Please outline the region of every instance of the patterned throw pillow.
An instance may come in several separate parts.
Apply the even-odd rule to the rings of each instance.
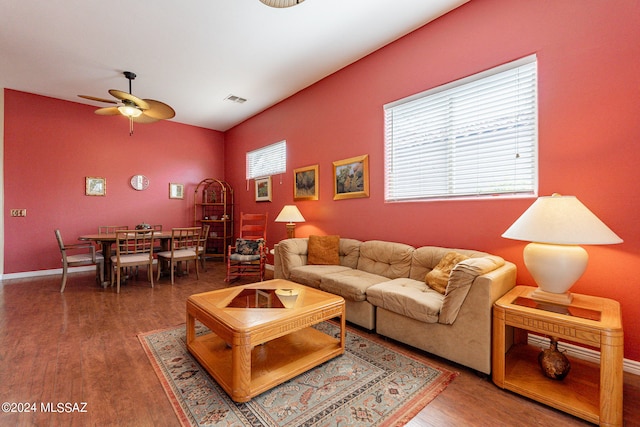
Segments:
[[[236,241],[236,253],[243,255],[254,255],[259,254],[260,247],[264,245],[264,239],[247,239],[237,238]]]
[[[454,252],[448,252],[441,260],[435,268],[426,274],[425,281],[428,286],[438,292],[444,295],[445,294],[450,274],[454,267],[461,261],[468,259],[467,256]]]

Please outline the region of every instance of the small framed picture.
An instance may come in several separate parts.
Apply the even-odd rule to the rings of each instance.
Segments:
[[[85,182],[85,195],[90,196],[106,196],[106,179],[101,177],[86,177]]]
[[[255,201],[259,202],[270,201],[272,200],[272,183],[270,175],[269,177],[255,179]]]
[[[360,156],[333,162],[334,172],[334,200],[369,197],[369,178],[368,155]]]
[[[184,185],[182,184],[174,183],[170,183],[169,186],[169,198],[172,199],[183,199],[184,197]]]
[[[294,200],[298,201],[301,200],[318,200],[319,181],[318,180],[318,164],[315,165],[294,169]]]

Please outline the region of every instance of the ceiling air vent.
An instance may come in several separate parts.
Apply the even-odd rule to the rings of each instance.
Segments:
[[[232,95],[228,95],[225,99],[233,102],[241,104],[247,101],[247,99],[238,96]]]

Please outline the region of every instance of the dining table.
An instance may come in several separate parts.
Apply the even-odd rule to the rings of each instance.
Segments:
[[[116,241],[116,233],[97,233],[78,236],[78,240],[85,241],[91,241],[95,242],[101,246],[104,259],[104,264],[105,282],[109,283],[111,282],[112,266],[111,258],[112,254],[112,246]],[[154,238],[161,242],[162,250],[165,251],[170,249],[169,243],[172,237],[172,231],[155,231]]]

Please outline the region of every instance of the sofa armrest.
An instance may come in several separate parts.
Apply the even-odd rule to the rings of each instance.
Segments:
[[[274,246],[274,278],[285,279],[290,279],[291,269],[307,264],[308,238],[293,238],[280,241],[279,243]]]
[[[498,257],[491,256],[483,259],[479,258],[467,260],[468,264],[475,261],[476,265],[471,268],[463,261],[453,269],[438,322],[444,324],[453,324],[461,310],[463,305],[472,304],[471,310],[475,309],[487,311],[491,314],[491,307],[495,301],[509,290],[515,286],[516,276],[516,269],[515,265]],[[469,294],[471,289],[481,290],[482,301],[470,299]],[[454,281],[460,286],[454,289],[450,289]],[[492,264],[496,262],[499,267],[490,269]],[[474,271],[481,274],[474,275]]]

